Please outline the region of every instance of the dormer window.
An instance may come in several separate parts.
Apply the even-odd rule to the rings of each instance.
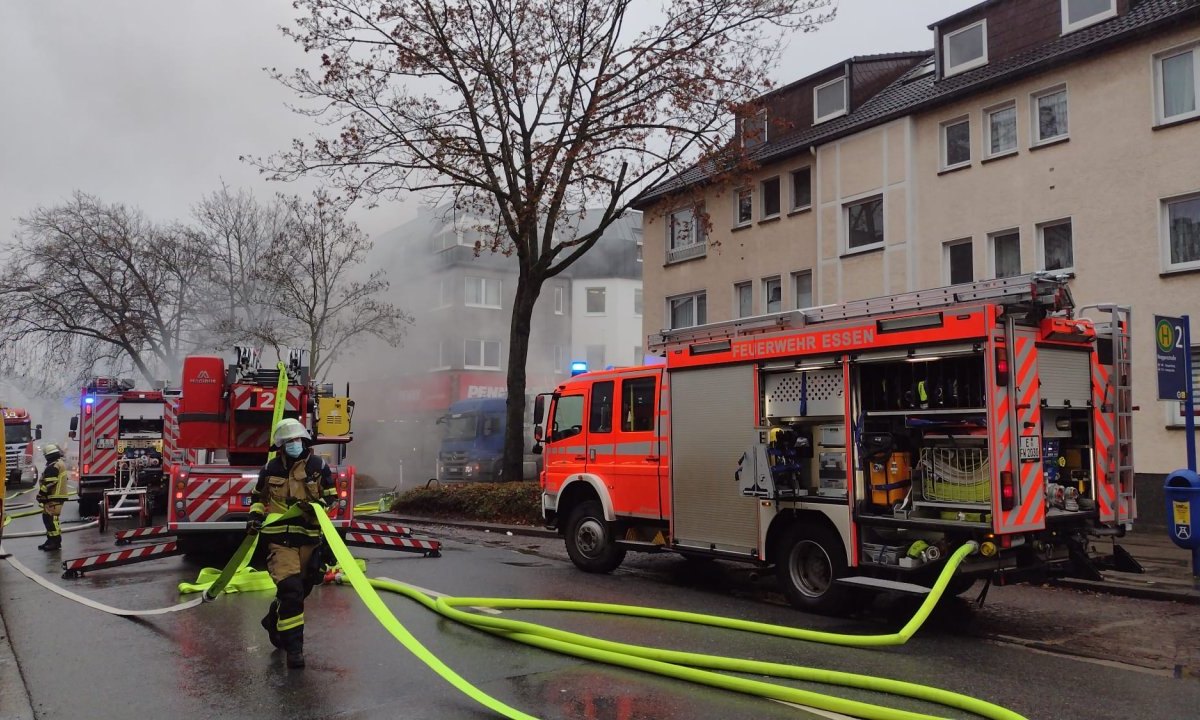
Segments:
[[[845,76],[814,88],[814,123],[819,123],[847,114],[847,84]]]
[[[1062,34],[1066,34],[1097,23],[1117,15],[1116,0],[1061,0],[1062,14]]]
[[[748,149],[764,144],[767,140],[767,111],[764,107],[753,116],[741,119],[741,135],[743,147]]]
[[[987,29],[986,19],[946,34],[943,39],[943,56],[944,67],[943,76],[947,77],[987,64]]]

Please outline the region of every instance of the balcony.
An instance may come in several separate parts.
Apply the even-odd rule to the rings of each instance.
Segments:
[[[666,255],[666,264],[671,264],[693,259],[706,256],[707,246],[706,240],[699,242],[668,249]]]

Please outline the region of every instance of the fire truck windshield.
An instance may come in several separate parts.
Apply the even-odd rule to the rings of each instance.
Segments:
[[[30,423],[12,424],[6,423],[4,429],[4,439],[5,444],[25,444],[31,441],[32,437]]]
[[[468,440],[473,439],[476,435],[476,428],[478,415],[475,413],[467,413],[463,414],[457,414],[449,417],[446,422],[446,430],[445,439],[453,441],[456,440]]]
[[[137,436],[161,436],[163,431],[163,422],[162,418],[121,418],[119,422],[119,434],[122,437]]]

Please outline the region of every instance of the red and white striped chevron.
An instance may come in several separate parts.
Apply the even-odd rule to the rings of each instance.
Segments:
[[[354,545],[362,547],[379,547],[383,549],[390,549],[414,552],[440,552],[440,542],[435,540],[423,540],[386,535],[370,534],[355,532],[347,532],[345,536],[346,545]]]
[[[381,523],[375,523],[356,521],[351,521],[348,526],[351,531],[408,537],[411,537],[411,529],[397,525]]]
[[[119,407],[119,396],[95,395],[93,404],[83,403],[81,407],[81,425],[78,469],[81,475],[94,476],[110,476],[115,474],[116,464],[118,454],[115,447],[118,433]],[[110,440],[112,447],[98,449],[97,442],[103,439]]]
[[[207,522],[220,520],[231,502],[238,507],[243,507],[239,501],[242,495],[248,495],[253,491],[257,478],[220,476],[216,477],[192,477],[187,480],[184,492],[185,514],[188,522]]]
[[[110,567],[179,554],[175,541],[165,543],[139,547],[64,561],[62,565],[64,571],[76,571],[95,570]]]
[[[113,535],[118,544],[123,544],[135,540],[143,540],[170,536],[174,534],[170,530],[168,526],[153,526],[119,531]]]
[[[232,401],[230,406],[235,410],[274,410],[276,399],[276,389],[250,385],[234,385],[231,390]],[[289,386],[287,392],[285,411],[300,411],[301,388],[297,386]]]

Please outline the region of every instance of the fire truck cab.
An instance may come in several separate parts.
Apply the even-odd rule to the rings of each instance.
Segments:
[[[4,407],[0,411],[5,429],[4,443],[7,481],[15,485],[23,482],[32,483],[36,482],[38,474],[35,464],[34,448],[36,440],[40,440],[42,436],[42,425],[33,425],[28,410],[22,408]]]
[[[794,605],[820,611],[836,610],[855,588],[926,592],[951,551],[970,539],[980,544],[950,588],[961,593],[980,577],[1004,584],[1057,573],[1097,577],[1102,563],[1137,564],[1115,544],[1109,557],[1089,557],[1089,539],[1120,537],[1136,518],[1131,435],[1129,308],[1108,305],[1092,308],[1096,320],[1077,317],[1065,276],[1039,273],[663,332],[650,345],[665,354],[665,365],[580,374],[550,393],[547,426],[541,427],[547,396],[535,399],[536,434],[544,442],[543,513],[547,526],[560,529],[573,562],[585,571],[606,572],[618,567],[628,550],[665,551],[775,566],[783,591]]]

